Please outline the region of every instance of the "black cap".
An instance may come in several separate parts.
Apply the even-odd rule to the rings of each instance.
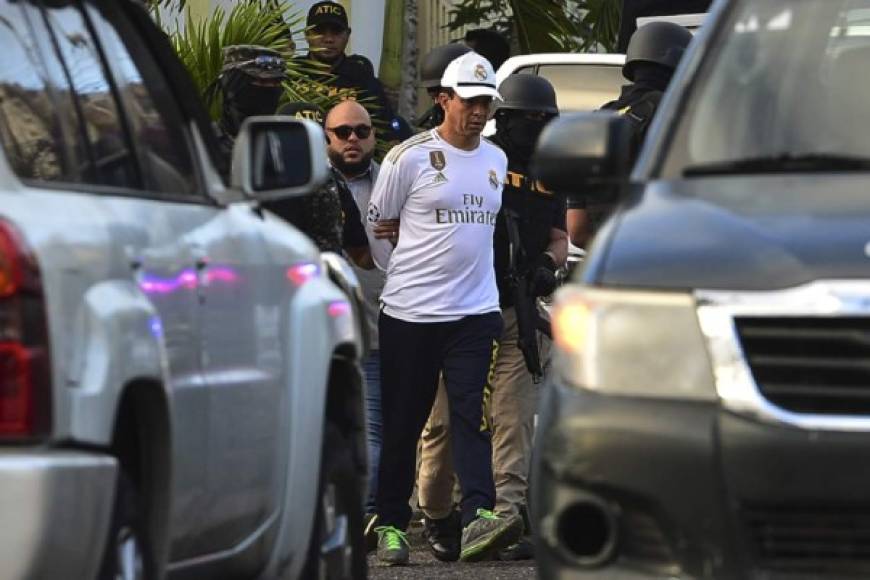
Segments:
[[[298,119],[308,119],[316,122],[322,125],[324,120],[324,110],[319,106],[309,102],[295,101],[286,104],[279,108],[277,114],[280,115],[292,116]]]
[[[329,1],[322,1],[314,4],[309,10],[306,23],[306,27],[313,27],[325,24],[335,25],[349,31],[347,14],[345,8],[340,4]]]
[[[455,59],[472,50],[464,44],[452,43],[432,48],[422,59],[420,65],[420,83],[423,88],[435,88],[441,86],[441,79],[447,66]]]

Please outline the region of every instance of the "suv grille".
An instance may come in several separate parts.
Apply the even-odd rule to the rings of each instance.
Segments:
[[[754,378],[763,396],[779,407],[795,412],[850,415],[870,415],[870,317],[790,317],[760,318],[738,317],[735,321],[741,344]]]
[[[834,574],[838,577],[843,574],[866,576],[870,569],[870,506],[760,506],[743,508],[743,519],[748,533],[747,537],[757,565],[763,569],[810,573]]]

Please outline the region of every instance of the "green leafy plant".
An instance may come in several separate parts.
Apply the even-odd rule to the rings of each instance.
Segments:
[[[544,52],[556,52],[569,50],[579,32],[576,23],[569,17],[565,3],[561,0],[462,0],[451,9],[450,30],[457,30],[467,27],[485,26],[497,30],[518,46],[521,53]]]
[[[169,34],[173,47],[190,74],[200,94],[207,103],[212,119],[218,119],[221,112],[220,91],[214,90],[223,65],[223,49],[228,46],[243,44],[258,45],[273,49],[284,55],[287,68],[284,101],[308,101],[327,109],[348,96],[346,91],[337,91],[327,83],[332,78],[325,66],[301,57],[297,52],[294,38],[301,36],[304,30],[304,16],[298,11],[292,10],[289,3],[270,0],[247,0],[236,3],[228,12],[219,6],[205,18],[194,18],[183,0],[153,0],[152,5],[156,20]],[[161,19],[158,5],[169,14],[185,18],[185,26],[172,31]]]
[[[303,37],[306,18],[288,2],[273,0],[246,0],[238,2],[228,12],[219,6],[205,18],[198,19],[192,16],[190,8],[184,0],[151,0],[152,14],[160,26],[168,32],[172,45],[191,76],[213,119],[219,120],[222,108],[221,95],[217,84],[223,63],[223,49],[228,46],[243,44],[259,45],[279,51],[285,58],[287,79],[284,84],[285,91],[281,103],[303,101],[315,104],[326,111],[342,100],[355,97],[351,89],[338,89],[331,82],[334,78],[326,65],[307,58],[297,50],[295,39]],[[169,27],[166,14],[170,18],[185,18],[185,27]],[[389,146],[379,141],[378,148],[381,157]],[[369,99],[358,99],[369,108],[374,108]]]
[[[581,43],[580,50],[587,51],[595,50],[598,46],[608,52],[615,52],[618,40],[621,14],[621,2],[617,0],[586,0],[577,4],[582,14],[578,23],[581,33]]]
[[[620,12],[620,0],[461,0],[451,11],[450,30],[483,26],[494,29],[501,33],[519,49],[520,53],[615,50],[618,33]]]

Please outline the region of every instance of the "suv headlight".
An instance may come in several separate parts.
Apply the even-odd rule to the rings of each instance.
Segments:
[[[558,292],[552,318],[555,348],[553,360],[554,370],[576,387],[617,395],[702,400],[715,400],[717,396],[710,362],[698,321],[695,301],[691,295],[682,293],[598,289],[581,286],[566,286]]]

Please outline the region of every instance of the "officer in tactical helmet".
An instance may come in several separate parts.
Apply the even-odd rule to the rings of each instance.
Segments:
[[[372,63],[362,55],[346,55],[345,52],[351,33],[345,8],[340,4],[330,1],[322,1],[314,4],[308,12],[305,34],[310,50],[306,58],[328,66],[328,73],[311,75],[322,83],[333,87],[336,93],[341,89],[349,89],[357,101],[372,97],[373,102],[364,101],[365,105],[386,130],[384,136],[388,141],[403,140],[411,136],[410,128],[404,119],[395,114],[387,98],[381,83],[376,77]]]
[[[448,64],[457,58],[471,51],[466,45],[455,43],[451,43],[433,48],[422,59],[420,65],[420,86],[425,88],[432,101],[432,105],[416,123],[422,129],[431,129],[440,125],[444,119],[444,111],[437,102],[437,96],[441,88],[441,79]]]
[[[691,33],[680,25],[668,22],[652,22],[641,27],[632,35],[627,49],[623,75],[631,84],[624,86],[618,100],[603,105],[602,109],[617,111],[628,119],[633,130],[632,143],[632,157],[637,157],[660,101],[682,56],[692,39]],[[602,198],[601,194],[595,194],[594,199],[572,198],[569,202],[568,220],[572,243],[584,248],[613,208],[617,200]]]
[[[537,406],[537,383],[542,373],[538,331],[542,324],[537,313],[536,298],[551,294],[556,286],[556,272],[567,260],[566,202],[563,196],[548,191],[529,177],[528,166],[539,135],[548,122],[558,115],[555,91],[549,81],[536,75],[514,74],[505,79],[498,88],[504,100],[495,104],[496,133],[492,139],[508,156],[508,173],[494,235],[494,262],[500,302],[504,320],[504,331],[500,340],[490,403],[492,423],[493,458],[498,513],[519,515],[525,511],[534,417]],[[531,543],[525,538],[519,544],[502,551],[499,555],[502,559],[523,559],[532,557]]]
[[[233,143],[243,121],[249,116],[274,114],[283,91],[282,82],[286,75],[284,59],[280,53],[266,47],[255,45],[234,45],[223,48],[224,61],[217,83],[223,95],[222,114],[218,124],[220,132],[220,142],[227,159],[230,157]]]

